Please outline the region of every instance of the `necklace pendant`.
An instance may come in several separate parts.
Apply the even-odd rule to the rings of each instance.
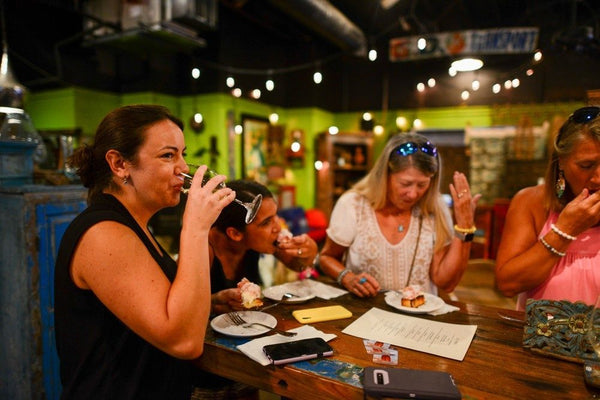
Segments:
[[[404,227],[403,224],[400,224],[397,229],[400,233],[404,231]]]

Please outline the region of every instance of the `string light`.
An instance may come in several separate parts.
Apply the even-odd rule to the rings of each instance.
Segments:
[[[461,92],[461,99],[465,101],[469,99],[470,95],[469,91],[467,90],[465,90]]]
[[[198,68],[193,68],[191,72],[193,79],[198,79],[200,77],[201,73],[200,69]]]
[[[241,97],[242,93],[242,90],[239,88],[235,88],[232,90],[232,94],[233,96],[238,98]]]
[[[334,135],[338,134],[339,132],[339,128],[336,126],[330,126],[328,130],[329,134]]]
[[[316,71],[313,76],[313,80],[315,84],[320,84],[322,81],[323,77],[321,73],[322,72]]]
[[[260,98],[262,93],[261,93],[260,89],[253,89],[251,93],[251,97],[255,99],[259,99]]]
[[[235,134],[240,135],[243,133],[243,129],[242,125],[238,124],[236,126],[235,124],[234,130]]]
[[[279,115],[278,114],[274,112],[269,115],[269,120],[271,124],[275,124],[277,123],[279,119]]]
[[[396,125],[398,129],[402,130],[407,128],[408,121],[407,121],[406,117],[402,116],[400,116],[396,118]]]
[[[269,91],[273,91],[275,86],[275,84],[273,80],[269,79],[265,82],[265,88]]]
[[[417,90],[420,92],[424,92],[425,88],[425,84],[421,82],[417,84]]]
[[[428,79],[427,83],[430,88],[431,88],[435,87],[436,83],[436,80],[433,78],[429,78],[431,79]]]
[[[370,61],[376,61],[378,54],[377,55],[377,50],[373,49],[371,49],[368,54],[368,57]]]
[[[232,88],[235,86],[235,79],[232,77],[230,76],[226,78],[226,83],[227,87]]]

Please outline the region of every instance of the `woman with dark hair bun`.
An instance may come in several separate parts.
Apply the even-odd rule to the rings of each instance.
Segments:
[[[55,268],[55,323],[63,399],[189,399],[192,387],[190,360],[201,356],[210,312],[210,293],[209,230],[223,208],[234,199],[235,193],[229,188],[213,191],[226,177],[218,175],[203,186],[200,180],[207,166],[201,166],[189,189],[180,237],[179,262],[174,261],[155,239],[148,227],[149,219],[161,209],[179,204],[183,181],[182,174],[190,171],[184,159],[186,149],[181,121],[163,107],[155,105],[133,105],[118,108],[109,113],[98,126],[93,145],[81,147],[72,156],[70,163],[77,171],[83,184],[88,188],[88,207],[67,228],[60,245]]]
[[[237,203],[232,202],[223,210],[215,222],[209,236],[212,257],[211,279],[212,301],[213,313],[222,313],[243,308],[240,289],[237,288],[237,283],[244,277],[258,284],[262,283],[258,268],[260,254],[272,254],[290,269],[299,271],[312,266],[317,253],[317,243],[306,234],[295,236],[285,236],[282,232],[282,225],[277,214],[277,204],[271,192],[262,184],[248,180],[235,180],[227,183],[228,187],[234,190],[237,198],[244,202],[251,202],[258,194],[262,195],[263,200],[255,219],[247,225],[245,219],[246,210]]]

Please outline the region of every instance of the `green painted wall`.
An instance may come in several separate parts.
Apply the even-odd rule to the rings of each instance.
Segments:
[[[215,94],[179,97],[149,92],[126,94],[122,95],[79,88],[69,88],[29,94],[26,108],[37,130],[53,130],[81,128],[86,141],[93,137],[97,125],[109,111],[121,105],[146,103],[164,105],[184,121],[188,159],[193,162],[211,164],[211,167],[233,179],[241,177],[241,155],[242,137],[233,133],[233,126],[242,122],[242,115],[250,115],[266,119],[274,111],[280,116],[277,124],[283,126],[285,131],[284,148],[290,145],[290,131],[297,129],[304,131],[305,158],[303,167],[287,169],[283,183],[296,186],[296,203],[305,208],[312,208],[314,204],[315,175],[314,168],[314,138],[334,124],[342,131],[359,131],[362,112],[342,113],[335,114],[316,108],[285,109],[251,100],[236,98],[226,94]],[[515,125],[526,116],[536,125],[569,115],[571,111],[584,105],[583,101],[563,103],[533,104],[510,104],[498,106],[466,106],[442,108],[371,111],[375,123],[384,126],[384,134],[375,137],[374,156],[378,156],[389,135],[397,133],[396,118],[404,115],[410,126],[416,117],[424,123],[422,129],[461,129],[468,125],[474,126]],[[190,128],[190,119],[195,112],[202,112],[206,128],[198,134]],[[212,161],[210,156],[211,137],[215,137],[218,156]],[[232,115],[232,120],[228,121],[228,115]]]

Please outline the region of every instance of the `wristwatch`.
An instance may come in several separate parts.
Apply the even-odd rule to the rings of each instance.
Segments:
[[[466,233],[455,231],[455,236],[464,242],[469,242],[473,241],[474,235],[474,233]]]

